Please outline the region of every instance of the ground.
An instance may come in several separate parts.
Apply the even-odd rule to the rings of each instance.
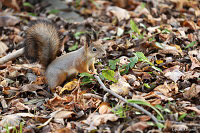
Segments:
[[[1,132],[45,133],[50,132],[58,133],[79,132],[134,132],[138,131],[149,132],[200,132],[200,102],[199,98],[200,94],[200,2],[196,0],[113,0],[106,1],[96,0],[68,0],[64,1],[42,0],[0,0],[0,6],[1,10],[0,15],[0,99],[0,128]],[[98,76],[93,75],[86,73],[79,74],[75,79],[71,79],[56,87],[55,92],[51,92],[48,87],[44,74],[44,70],[38,62],[32,63],[24,57],[23,53],[19,54],[12,59],[5,61],[9,54],[14,53],[24,47],[25,32],[31,22],[40,19],[46,19],[50,21],[57,27],[62,46],[60,55],[79,49],[82,45],[79,40],[83,36],[89,35],[92,43],[96,41],[92,31],[96,32],[97,40],[102,40],[102,44],[106,49],[106,57],[97,59],[95,65],[97,70]],[[137,107],[138,104],[142,109]]]

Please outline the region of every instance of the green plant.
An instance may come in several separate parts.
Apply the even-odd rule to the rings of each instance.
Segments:
[[[115,70],[116,68],[117,62],[118,64],[120,60],[118,59],[114,60],[109,60],[109,65],[110,69]]]
[[[75,38],[78,39],[79,39],[81,35],[86,33],[88,32],[82,31],[78,32],[77,31],[74,35]]]
[[[112,70],[107,70],[109,69],[105,70],[102,70],[102,74],[105,79],[110,80],[116,83],[118,81],[114,78],[115,72]]]
[[[127,107],[129,106],[123,107],[122,105],[114,108],[112,108],[112,112],[119,116],[121,118],[125,118],[126,116],[126,111],[131,110]]]
[[[144,35],[140,33],[139,29],[135,22],[131,19],[130,22],[131,31],[130,29],[129,33],[132,33],[133,32],[137,34],[135,35],[130,36],[133,38],[137,38],[138,37],[140,39],[144,38]]]
[[[198,41],[192,41],[192,42],[188,44],[185,48],[186,49],[194,46],[197,42]]]
[[[23,125],[24,127],[24,122],[20,122],[19,130],[15,127],[13,127],[12,132],[13,133],[22,133]],[[6,125],[5,129],[6,127],[6,133],[11,133],[9,129],[9,125]]]
[[[179,115],[178,121],[182,121],[187,115],[187,113],[183,113],[180,117]]]
[[[25,2],[24,1],[23,6],[33,8],[35,7],[30,3],[28,2]]]
[[[78,48],[78,44],[77,41],[74,45],[68,48],[69,51],[73,51],[77,49]]]
[[[154,64],[149,61],[147,57],[145,57],[145,55],[141,52],[137,52],[136,51],[135,56],[137,56],[140,62],[141,61],[148,63],[151,67],[152,65],[152,68],[158,71],[163,71],[159,68],[154,66]]]
[[[80,73],[79,76],[82,77],[81,84],[82,85],[83,85],[95,82],[94,79],[95,79],[91,74],[87,73]]]
[[[147,106],[151,108],[155,111],[156,111],[156,112],[161,118],[162,119],[164,120],[164,117],[163,116],[158,109],[157,109],[149,103],[145,101],[139,100],[128,99],[128,101],[127,99],[128,103],[132,103],[139,104]]]
[[[125,67],[125,70],[121,72],[122,75],[128,73],[129,69],[132,69],[134,66],[138,61],[138,57],[136,56],[134,57],[132,57],[129,59],[130,63],[129,62],[126,66],[126,64],[121,67],[120,70],[124,69]]]
[[[53,9],[48,12],[50,14],[56,14],[60,12],[61,11],[57,9]]]

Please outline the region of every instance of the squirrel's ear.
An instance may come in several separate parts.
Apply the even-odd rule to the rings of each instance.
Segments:
[[[80,42],[83,46],[84,45],[85,48],[87,49],[89,46],[89,44],[87,36],[83,36],[80,38]]]
[[[97,40],[98,39],[98,35],[96,31],[93,29],[92,28],[93,40]]]

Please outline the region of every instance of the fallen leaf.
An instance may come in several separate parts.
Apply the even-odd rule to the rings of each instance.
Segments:
[[[198,98],[200,93],[200,85],[192,84],[192,86],[188,88],[186,88],[183,94],[184,98],[190,99],[193,98]]]
[[[14,114],[9,115],[3,116],[2,120],[0,121],[0,125],[4,127],[9,126],[7,125],[12,126],[19,126],[20,122],[22,118],[18,115]]]
[[[108,103],[103,102],[103,103],[100,104],[99,109],[99,113],[102,114],[107,114],[113,112],[110,110],[112,110]]]
[[[196,107],[184,107],[185,109],[195,111],[199,116],[200,114],[200,110]]]
[[[100,125],[103,124],[107,123],[107,121],[112,121],[113,122],[117,120],[118,120],[119,117],[114,114],[104,114],[100,115],[96,114],[90,114],[90,115],[85,122],[87,122],[85,123],[91,126],[95,126],[95,127]]]
[[[66,84],[64,86],[60,91],[60,94],[62,94],[65,90],[70,91],[71,91],[76,88],[78,84],[78,80],[76,79],[72,80],[74,81],[69,82]]]
[[[110,89],[114,92],[120,95],[127,95],[128,94],[131,87],[127,82],[125,78],[123,77],[118,73],[116,73],[116,76],[115,76],[118,82],[116,83],[112,83],[114,84],[110,85]]]
[[[128,11],[119,7],[115,6],[109,6],[108,8],[107,6],[106,12],[107,10],[107,14],[110,16],[113,16],[113,15],[116,16],[117,17],[119,21],[126,20],[128,20],[130,17],[130,15]],[[110,14],[114,14],[112,15]]]
[[[0,16],[0,27],[9,26],[14,26],[21,21],[18,17],[12,16]]]
[[[188,27],[192,30],[196,30],[197,29],[197,25],[192,21],[185,20],[183,23],[183,26]]]
[[[172,80],[176,83],[184,74],[179,70],[180,66],[175,66],[164,70],[163,73],[164,71],[164,76],[165,76]]]
[[[2,54],[4,54],[8,49],[7,45],[1,41],[0,42],[0,56],[1,58]]]
[[[64,119],[66,119],[71,118],[73,114],[76,114],[74,112],[70,111],[63,110],[61,111],[56,112],[56,114],[54,116],[54,121],[58,123],[60,123],[64,125]]]
[[[148,127],[150,126],[145,122],[140,122],[134,123],[134,122],[129,125],[131,126],[128,126],[125,130],[125,132],[132,132],[143,131]]]
[[[158,91],[165,95],[165,96],[169,97],[173,95],[173,94],[177,94],[178,92],[178,88],[177,84],[174,83],[168,84],[166,82],[162,85],[160,85],[155,88],[154,91]]]

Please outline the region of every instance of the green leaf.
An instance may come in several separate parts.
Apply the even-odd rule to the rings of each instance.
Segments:
[[[24,2],[23,5],[24,6],[32,8],[34,7],[31,3],[27,2]]]
[[[187,48],[192,47],[198,42],[195,41],[193,41],[184,48]]]
[[[50,14],[56,14],[60,12],[61,11],[57,9],[53,9],[48,12]]]
[[[84,72],[85,73],[80,73],[79,76],[82,77],[86,77],[84,76],[88,77],[92,77],[92,75],[88,73]]]
[[[141,52],[136,52],[136,56],[142,61],[147,62],[149,62],[147,57]]]
[[[132,69],[138,61],[138,57],[136,56],[134,57],[132,57],[128,60],[130,60],[130,63],[126,65],[127,64],[123,65],[122,65],[121,69],[125,68],[126,69],[122,72],[121,73],[122,75],[127,73],[129,70],[130,69]]]
[[[87,73],[80,73],[79,76],[82,77],[81,81],[81,85],[83,85],[95,82],[96,81],[93,81],[94,78],[91,74]]]
[[[130,68],[132,69],[138,61],[138,57],[136,56],[134,57],[132,57],[128,60],[130,60],[129,67]]]
[[[155,40],[155,38],[149,38],[149,42],[151,42]]]
[[[162,123],[157,123],[157,127],[161,129],[165,127]]]
[[[133,103],[138,104],[145,105],[151,108],[155,111],[156,111],[159,116],[164,120],[164,118],[158,109],[157,109],[149,103],[145,101],[139,100],[128,99],[128,101],[127,99],[128,103]]]
[[[115,70],[116,68],[117,63],[121,60],[117,59],[115,60],[109,60],[109,65],[110,69]]]
[[[76,32],[74,35],[75,38],[78,39],[79,39],[79,37],[83,34],[87,32],[84,31],[79,31],[81,32]]]
[[[132,31],[133,31],[139,35],[140,35],[140,32],[137,26],[133,20],[131,18],[130,22],[130,26]]]
[[[163,109],[164,108],[160,105],[158,104],[154,106],[156,107],[156,108],[162,111]]]
[[[144,86],[147,88],[151,88],[148,83],[144,83]]]
[[[165,30],[162,30],[162,34],[169,34],[170,32],[171,31],[167,29],[163,29]]]
[[[77,49],[78,47],[78,43],[74,43],[76,44],[68,48],[69,51],[73,51]]]
[[[31,16],[38,16],[34,13],[32,13],[28,12],[28,15]]]
[[[113,70],[102,70],[102,75],[103,75],[105,79],[110,80],[114,82],[118,82],[117,81],[114,77],[115,73]]]
[[[178,119],[178,121],[182,121],[187,115],[187,113],[183,113]]]
[[[81,85],[85,85],[88,84],[96,82],[95,81],[88,79],[90,80],[88,80],[84,79],[86,80],[82,80]]]
[[[143,1],[140,5],[142,9],[145,8],[146,5]]]

